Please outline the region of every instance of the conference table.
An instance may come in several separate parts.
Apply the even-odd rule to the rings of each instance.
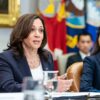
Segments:
[[[53,100],[100,100],[100,93],[88,92],[77,92],[79,93],[71,92],[64,92],[60,93],[56,92],[51,94],[53,95],[52,96]],[[24,93],[20,92],[22,93],[0,93],[0,100],[24,100]],[[49,100],[47,98],[47,96],[45,100]]]

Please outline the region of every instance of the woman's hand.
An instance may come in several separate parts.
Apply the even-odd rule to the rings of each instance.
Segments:
[[[69,90],[72,84],[73,80],[73,79],[68,80],[64,80],[58,79],[58,87],[57,91],[60,92],[64,92]]]
[[[64,74],[60,76],[58,76],[58,79],[63,79],[64,81],[67,77],[67,73]]]
[[[72,84],[73,80],[74,79],[68,79],[70,80],[66,79],[67,75],[65,74],[58,77],[58,87],[57,91],[60,92],[64,92],[69,90]]]

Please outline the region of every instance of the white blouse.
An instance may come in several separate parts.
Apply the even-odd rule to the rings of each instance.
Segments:
[[[43,80],[43,73],[42,64],[40,62],[40,64],[37,68],[31,69],[30,68],[31,71],[31,75],[32,73],[33,80]]]

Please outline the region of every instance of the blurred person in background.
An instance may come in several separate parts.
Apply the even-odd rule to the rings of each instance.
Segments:
[[[76,54],[69,57],[66,65],[66,69],[71,65],[76,62],[82,62],[86,56],[90,56],[90,51],[92,48],[93,43],[92,42],[92,37],[90,33],[86,32],[78,34],[78,41],[77,46],[79,50],[80,51],[76,53]]]

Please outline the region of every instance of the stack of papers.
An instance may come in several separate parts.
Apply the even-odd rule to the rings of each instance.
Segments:
[[[94,92],[53,92],[50,94],[53,99],[54,100],[72,100],[70,99],[75,100],[88,100],[88,98],[100,98],[100,93]],[[24,100],[24,93],[0,93],[0,100]],[[96,99],[96,100],[100,100],[100,99]],[[49,98],[49,95],[48,96]]]
[[[90,94],[87,92],[52,92],[52,97],[71,97],[84,96],[88,96]]]
[[[24,94],[22,93],[0,93],[0,100],[24,100]]]
[[[100,93],[98,92],[91,92],[89,95],[90,98],[98,98],[98,100],[100,100]]]

